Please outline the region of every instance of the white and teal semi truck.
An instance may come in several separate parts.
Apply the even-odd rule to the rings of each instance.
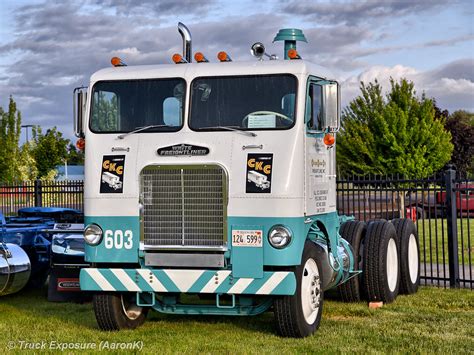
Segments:
[[[191,57],[191,34],[182,23],[177,26],[183,38],[183,55],[173,55],[174,64],[139,66],[126,66],[118,57],[112,60],[113,67],[92,74],[89,87],[75,89],[75,132],[85,146],[85,224],[86,260],[92,266],[81,270],[80,289],[94,293],[94,310],[100,328],[106,330],[134,328],[143,323],[149,310],[173,314],[256,315],[269,310],[275,314],[276,327],[282,336],[301,337],[312,334],[318,327],[321,319],[324,291],[337,287],[344,300],[393,301],[399,291],[415,292],[419,281],[418,243],[415,228],[410,220],[359,222],[338,215],[336,209],[336,188],[335,147],[340,115],[340,87],[326,69],[302,60],[296,49],[296,41],[306,41],[301,30],[281,29],[274,40],[284,42],[284,59],[278,60],[275,55],[267,55],[262,44],[256,43],[251,50],[256,60],[248,62],[234,62],[226,52],[220,52],[216,63],[210,63],[202,53],[196,53],[194,63]],[[263,189],[248,177],[254,175],[266,181]],[[114,175],[114,186],[103,180],[104,175]]]

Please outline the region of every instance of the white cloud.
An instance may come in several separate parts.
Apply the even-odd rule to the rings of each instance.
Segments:
[[[400,65],[396,65],[392,67],[382,66],[376,66],[369,68],[357,75],[351,76],[342,81],[342,103],[345,107],[352,99],[360,94],[359,86],[361,81],[367,84],[377,79],[386,93],[390,88],[390,78],[397,80],[404,78],[414,82],[417,94],[420,95],[424,92],[428,97],[436,99],[438,106],[442,109],[446,109],[451,112],[460,109],[474,111],[474,81],[469,78],[458,78],[459,71],[464,71],[467,77],[474,70],[474,62],[467,60],[463,60],[447,64],[433,70],[425,71],[420,71],[411,67]],[[464,68],[459,68],[464,64]]]

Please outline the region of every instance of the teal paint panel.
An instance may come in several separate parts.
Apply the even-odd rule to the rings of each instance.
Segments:
[[[205,271],[196,281],[190,288],[187,293],[200,293],[200,292],[207,284],[210,280],[214,278],[216,272],[212,271]]]
[[[228,245],[232,248],[231,242],[232,228],[240,228],[240,226],[261,226],[263,231],[263,264],[271,266],[286,266],[299,265],[301,258],[304,245],[309,227],[304,224],[304,217],[228,217],[228,234],[229,236]],[[271,228],[278,223],[289,228],[293,234],[293,238],[288,247],[281,249],[276,249],[269,244],[268,239],[268,233]]]
[[[85,270],[86,269],[81,269],[80,272],[80,278],[79,276],[80,284],[80,289],[83,291],[101,290],[101,289],[97,283],[93,280]]]
[[[138,263],[138,254],[140,235],[139,216],[85,216],[85,225],[94,223],[100,226],[104,233],[103,239],[99,245],[95,246],[85,245],[85,259],[87,262],[104,263]],[[132,235],[131,242],[131,247],[125,248],[128,237],[123,236],[121,241],[120,235],[120,230],[123,235],[127,231],[131,231]],[[113,242],[109,244],[110,248],[106,248],[105,237],[106,231],[111,237]],[[115,235],[116,231],[119,231],[116,239]]]
[[[263,255],[264,241],[263,226],[259,225],[231,225],[231,232],[230,236],[232,245],[232,231],[237,230],[258,230],[262,231],[262,247],[235,246],[232,246],[231,255],[232,273],[233,277],[238,278],[263,278]]]
[[[296,291],[296,278],[294,273],[290,273],[280,284],[276,286],[274,290],[272,292],[273,295],[294,295]]]
[[[168,292],[175,292],[179,293],[181,292],[179,289],[163,270],[153,270],[154,273],[158,280],[161,282]]]

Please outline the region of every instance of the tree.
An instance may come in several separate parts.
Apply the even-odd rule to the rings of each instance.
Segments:
[[[474,173],[474,113],[470,113],[462,110],[458,110],[451,114],[445,124],[446,129],[451,133],[454,146],[454,148],[450,162],[455,166],[457,171],[464,175],[468,174],[473,175]]]
[[[68,147],[68,151],[66,159],[68,164],[73,165],[80,165],[84,164],[84,152],[77,149],[75,145],[73,143],[69,143]]]
[[[38,177],[41,178],[47,176],[53,176],[52,172],[58,165],[62,164],[67,155],[67,147],[69,140],[62,137],[62,132],[57,131],[56,127],[47,130],[44,135],[40,127],[33,127],[33,137],[34,143],[33,152],[33,156],[36,162],[38,173]]]
[[[20,167],[20,150],[18,145],[21,131],[21,113],[17,110],[16,103],[10,95],[8,112],[5,112],[0,106],[0,181],[10,181],[18,180],[18,171]]]
[[[415,177],[420,178],[426,177],[441,169],[449,160],[454,147],[451,141],[451,134],[444,129],[444,123],[442,117],[435,119],[435,112],[432,100],[425,97],[418,98],[414,89],[414,84],[402,78],[398,83],[391,79],[391,90],[384,99],[381,85],[376,81],[367,85],[361,82],[361,95],[355,98],[343,112],[342,123],[342,129],[337,140],[338,170],[343,173],[353,173],[358,175],[373,174],[387,174],[398,173],[411,178]]]

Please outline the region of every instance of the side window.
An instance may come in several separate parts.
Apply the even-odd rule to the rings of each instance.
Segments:
[[[180,101],[175,97],[167,97],[163,102],[163,120],[165,125],[174,126],[181,126],[180,118],[181,120],[180,105]]]
[[[311,84],[309,88],[308,98],[307,113],[309,115],[309,119],[307,123],[308,130],[323,131],[322,122],[323,119],[322,114],[322,86],[315,84]]]
[[[115,92],[101,91],[95,91],[93,101],[94,106],[92,110],[93,114],[93,118],[92,121],[95,125],[91,128],[95,130],[106,131],[116,131],[120,130],[119,109],[119,101],[117,96]]]

